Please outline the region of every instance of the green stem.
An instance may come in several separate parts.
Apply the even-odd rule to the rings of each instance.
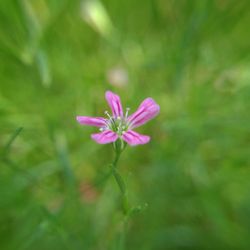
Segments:
[[[115,159],[114,160],[112,164],[114,168],[117,168],[117,164],[120,157],[121,153],[120,151],[116,151]]]
[[[129,209],[128,208],[127,194],[126,187],[125,183],[121,175],[118,173],[117,168],[117,164],[119,160],[121,153],[121,151],[119,150],[114,151],[116,152],[115,158],[112,164],[112,174],[114,177],[114,178],[116,181],[121,193],[122,202],[122,206],[123,212],[126,216],[127,214]]]

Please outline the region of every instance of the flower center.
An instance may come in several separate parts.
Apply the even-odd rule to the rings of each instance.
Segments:
[[[105,113],[108,118],[107,120],[106,118],[106,126],[100,128],[100,131],[110,130],[116,133],[120,136],[125,132],[128,130],[129,124],[127,120],[128,116],[129,108],[126,108],[126,112],[124,117],[116,117],[112,116],[107,112],[109,111],[105,111]]]

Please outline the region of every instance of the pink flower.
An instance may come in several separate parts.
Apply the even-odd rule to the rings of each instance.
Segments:
[[[101,144],[105,144],[109,143],[114,142],[119,138],[123,140],[132,146],[140,144],[147,144],[150,140],[150,136],[140,134],[134,131],[133,129],[140,126],[144,124],[155,117],[159,113],[160,109],[159,105],[151,98],[147,98],[141,103],[136,112],[129,116],[128,115],[129,108],[126,109],[126,112],[124,116],[122,105],[119,96],[114,93],[110,91],[106,91],[105,96],[108,103],[112,111],[112,116],[106,111],[107,118],[99,117],[77,116],[76,118],[79,123],[83,125],[87,125],[99,127],[101,132],[97,133],[91,135],[92,139]]]

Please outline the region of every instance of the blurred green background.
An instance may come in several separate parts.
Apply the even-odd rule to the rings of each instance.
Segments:
[[[250,69],[250,0],[123,0],[84,1],[74,0],[0,0],[0,181],[0,249],[5,250],[59,250],[152,249],[250,249]],[[124,106],[134,111],[144,98],[151,96],[161,105],[161,112],[157,118],[136,131],[152,136],[151,144],[135,147],[127,147],[119,163],[119,171],[126,180],[130,203],[134,206],[141,206],[142,210],[130,218],[125,229],[122,224],[123,216],[120,209],[118,187],[112,178],[105,179],[113,154],[112,145],[99,145],[90,139],[90,133],[98,131],[94,128],[82,127],[75,120],[76,115],[101,116],[108,107],[103,94],[108,89],[120,94]]]

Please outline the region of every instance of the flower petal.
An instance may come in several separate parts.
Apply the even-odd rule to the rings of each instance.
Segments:
[[[102,127],[106,126],[106,119],[101,117],[95,117],[81,116],[77,116],[76,119],[80,124],[85,125],[100,127]]]
[[[122,105],[120,99],[120,97],[114,93],[110,91],[106,91],[105,96],[108,103],[112,111],[114,117],[117,118],[119,115],[119,117],[123,117],[123,112]]]
[[[149,142],[150,141],[150,137],[146,135],[143,135],[131,130],[126,131],[128,132],[123,133],[122,138],[124,141],[133,146],[140,144],[145,144]]]
[[[101,144],[105,144],[113,142],[117,140],[118,136],[116,133],[110,130],[106,130],[100,133],[96,133],[91,135],[91,138],[97,142],[97,143]]]
[[[128,120],[130,124],[130,128],[134,128],[142,125],[152,119],[159,113],[160,109],[159,105],[151,98],[146,98],[140,105],[136,112],[132,114],[132,115],[128,117]]]

